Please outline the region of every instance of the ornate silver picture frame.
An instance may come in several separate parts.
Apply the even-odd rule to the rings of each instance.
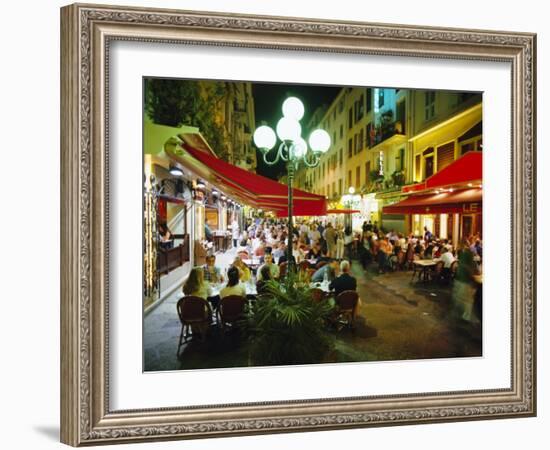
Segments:
[[[536,113],[535,109],[536,67],[536,38],[535,34],[363,23],[291,18],[75,4],[61,9],[61,420],[61,441],[73,446],[270,433],[309,431],[360,427],[535,416],[536,412],[536,210]],[[109,52],[112,42],[126,41],[239,47],[457,60],[507,62],[511,68],[511,196],[511,329],[510,386],[505,388],[464,391],[415,393],[380,396],[298,400],[217,405],[127,410],[113,410],[110,405],[109,362],[109,214]]]

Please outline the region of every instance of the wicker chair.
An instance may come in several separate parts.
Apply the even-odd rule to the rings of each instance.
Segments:
[[[337,328],[341,329],[343,325],[352,328],[356,317],[356,309],[359,299],[359,294],[355,291],[348,290],[340,293],[335,299],[336,303],[336,322],[339,327]]]
[[[209,302],[201,297],[191,296],[187,296],[180,299],[177,304],[177,311],[182,326],[178,346],[177,352],[178,356],[182,345],[187,341],[188,337],[197,331],[199,332],[203,341],[205,340],[206,334],[212,318],[212,311]]]
[[[221,299],[219,306],[218,311],[219,322],[224,332],[227,324],[233,325],[239,320],[243,318],[245,312],[246,298],[241,296],[235,295],[231,295]]]
[[[450,267],[451,279],[453,279],[455,278],[458,267],[458,261],[454,260],[456,261],[453,261]]]
[[[443,280],[443,269],[444,265],[443,261],[438,261],[434,267],[432,272],[431,275],[432,280],[439,282]]]
[[[288,262],[286,260],[279,265],[279,279],[283,279],[286,275],[288,266]]]
[[[406,269],[407,257],[407,253],[401,250],[397,255],[397,268],[400,270],[404,270]]]
[[[324,300],[326,296],[325,297],[325,293],[322,289],[318,288],[312,288],[310,292],[311,292],[311,297],[313,302],[318,303]]]

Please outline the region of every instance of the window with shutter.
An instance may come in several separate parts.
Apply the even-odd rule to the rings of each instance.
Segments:
[[[418,153],[415,157],[415,179],[416,181],[420,181],[421,177],[421,155],[419,154]]]
[[[454,161],[454,141],[444,145],[437,148],[437,171],[441,170],[450,164]]]

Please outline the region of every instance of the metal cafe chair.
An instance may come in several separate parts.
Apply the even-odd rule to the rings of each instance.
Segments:
[[[204,298],[193,296],[185,296],[180,299],[177,304],[177,311],[182,326],[178,344],[177,354],[178,356],[182,345],[187,341],[188,337],[198,330],[203,341],[205,340],[206,334],[212,318],[212,311],[209,303]]]

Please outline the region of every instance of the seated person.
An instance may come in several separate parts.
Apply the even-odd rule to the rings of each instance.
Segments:
[[[311,260],[317,260],[322,256],[321,251],[321,245],[317,242],[316,242],[309,251],[306,256],[306,259]]]
[[[312,276],[311,279],[312,282],[320,282],[324,281],[325,275],[329,281],[335,278],[338,270],[338,261],[332,259],[329,263],[318,269],[315,272]]]
[[[339,276],[332,280],[329,286],[332,291],[333,289],[336,297],[342,292],[348,290],[356,291],[357,285],[357,279],[350,275],[350,264],[347,260],[343,260],[340,264],[340,270],[341,274]]]
[[[322,249],[321,255],[318,259],[317,261],[317,265],[322,262],[331,262],[332,260],[333,259],[329,256],[328,249],[327,247],[326,247]]]
[[[204,280],[205,280],[211,283],[219,283],[223,282],[223,277],[219,268],[215,265],[216,259],[215,255],[208,255],[206,258],[206,264],[202,266],[204,274]]]
[[[434,241],[430,241],[424,251],[424,259],[432,259],[435,246],[433,242]]]
[[[293,244],[292,254],[298,264],[299,263],[306,258],[303,250],[299,245],[298,241],[294,241]]]
[[[228,281],[226,286],[220,290],[220,298],[224,299],[222,298],[232,295],[236,295],[246,297],[246,291],[245,286],[242,285],[239,280],[239,270],[234,266],[229,268],[227,273]]]
[[[267,292],[265,287],[268,281],[273,279],[271,275],[271,271],[269,266],[263,265],[260,271],[259,272],[258,280],[256,284],[257,292],[258,294],[262,294]]]
[[[237,249],[237,256],[238,254],[241,258],[248,259],[250,258],[250,253],[248,247],[240,245]]]
[[[204,298],[205,300],[212,295],[212,290],[210,284],[204,280],[204,272],[201,267],[195,267],[191,269],[191,270],[187,279],[184,284],[182,289],[184,294],[187,296],[194,296]]]
[[[265,261],[265,256],[269,254],[270,255],[272,255],[272,248],[270,247],[265,247],[265,250],[264,255],[262,255],[259,259],[260,264],[263,264]]]
[[[271,254],[266,254],[264,258],[264,264],[259,267],[258,272],[257,279],[260,280],[262,279],[262,272],[263,268],[267,266],[269,269],[271,274],[271,278],[278,278],[279,276],[279,267],[275,264],[273,262],[273,258]]]
[[[421,241],[419,240],[417,240],[414,247],[414,254],[421,258],[423,257],[424,249],[424,248]]]
[[[158,232],[159,234],[160,244],[163,249],[169,249],[173,248],[173,242],[172,234],[168,227],[165,223],[160,223],[159,226]]]
[[[239,272],[239,275],[240,281],[245,282],[249,281],[251,277],[251,272],[247,265],[243,262],[239,256],[237,256],[232,264],[232,266],[237,268]]]
[[[390,257],[393,252],[393,248],[387,237],[384,237],[379,240],[379,248],[377,254],[377,258],[379,266],[379,273],[383,273],[389,268],[391,268],[390,263]]]
[[[208,309],[208,315],[211,316],[211,309],[209,304],[206,300],[210,300],[216,308],[219,298],[215,297],[212,297],[212,289],[209,283],[204,281],[204,272],[201,267],[196,267],[192,268],[187,279],[184,284],[182,289],[185,296],[190,296],[199,297],[205,300],[205,305]],[[193,328],[192,326],[192,331],[197,331]]]
[[[279,262],[280,258],[285,255],[286,250],[286,246],[284,242],[280,242],[277,247],[273,250],[272,254],[276,261]]]
[[[266,252],[266,248],[264,243],[262,241],[256,248],[254,252],[254,256],[262,258],[265,254]]]
[[[287,262],[287,254],[285,251],[285,254],[279,258],[278,264],[280,265]],[[292,255],[291,258],[292,263],[296,264],[296,261],[294,255]]]
[[[455,259],[452,253],[450,244],[443,247],[443,248],[440,260],[443,264],[442,275],[447,281],[451,275],[451,266]]]
[[[444,250],[441,243],[437,241],[432,251],[432,256],[435,260],[435,258],[440,258],[443,251]]]
[[[331,290],[334,290],[334,294],[335,298],[341,293],[348,290],[355,291],[357,290],[357,281],[354,277],[349,274],[351,267],[349,261],[343,260],[340,264],[341,275],[332,281],[329,286]],[[355,317],[358,313],[361,302],[359,298],[354,309],[354,313]]]
[[[389,256],[389,260],[388,261],[389,265],[392,270],[395,270],[398,265],[401,251],[401,247],[396,245],[393,248],[392,254]]]

